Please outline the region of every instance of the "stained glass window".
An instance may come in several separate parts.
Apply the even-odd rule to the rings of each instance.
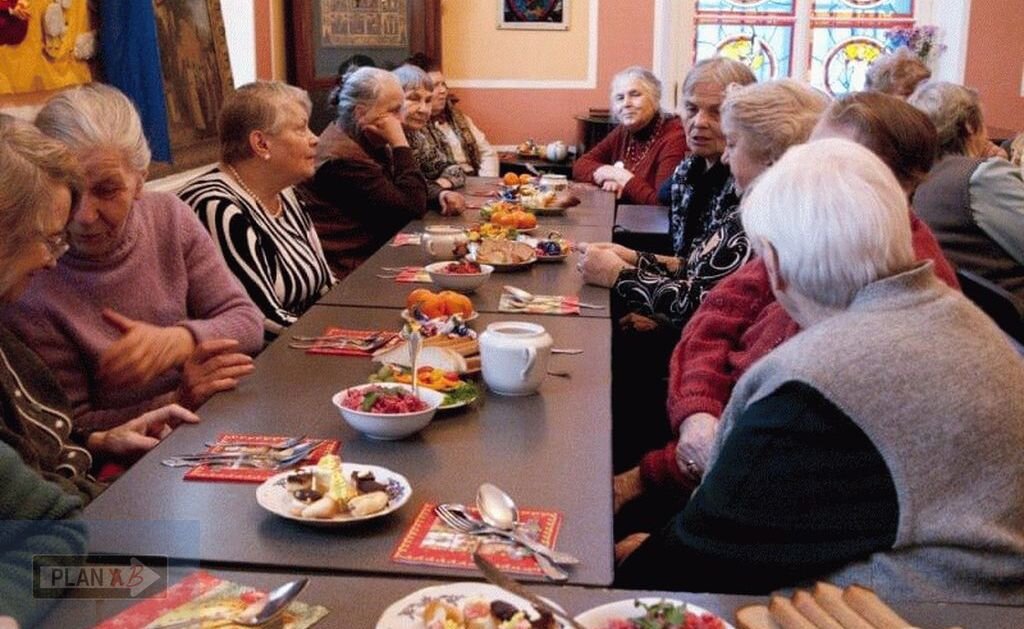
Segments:
[[[873,17],[906,18],[913,16],[913,0],[814,0],[813,16],[844,17]]]
[[[698,12],[724,14],[729,13],[754,14],[793,15],[794,9],[794,0],[698,0],[697,5]]]
[[[792,24],[754,23],[727,24],[719,23],[698,23],[697,28],[697,58],[701,59],[719,55],[743,62],[751,68],[759,81],[789,76],[791,72]]]
[[[798,75],[834,95],[862,89],[867,70],[876,58],[887,52],[886,33],[891,28],[913,27],[915,0],[696,0],[694,60],[721,55],[739,60],[750,66],[759,80]],[[808,48],[798,51],[792,50],[797,28],[803,29]],[[809,21],[798,20],[798,15],[808,15]]]

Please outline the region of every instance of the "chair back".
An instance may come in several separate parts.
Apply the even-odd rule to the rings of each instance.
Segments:
[[[1012,294],[990,281],[972,272],[960,269],[957,274],[963,293],[973,302],[994,320],[1003,331],[1018,342],[1024,344],[1024,304]]]

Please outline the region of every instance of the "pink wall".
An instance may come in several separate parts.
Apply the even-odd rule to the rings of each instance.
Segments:
[[[493,89],[459,88],[454,90],[461,99],[460,106],[486,134],[491,143],[500,145],[517,144],[529,138],[545,143],[560,138],[572,144],[576,139],[576,122],[572,116],[586,113],[590,107],[608,107],[611,76],[629,65],[651,66],[653,51],[654,0],[600,2],[598,45],[597,87],[593,90],[579,89]],[[508,61],[512,63],[524,63],[524,59]]]
[[[1024,57],[1024,0],[972,0],[965,77],[965,83],[979,91],[983,103],[987,126],[1008,130],[1024,130],[1024,99],[1020,95]]]

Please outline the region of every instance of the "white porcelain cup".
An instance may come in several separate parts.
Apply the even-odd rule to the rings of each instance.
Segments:
[[[421,242],[424,250],[433,260],[453,260],[464,254],[468,243],[468,237],[464,230],[457,227],[444,225],[426,226]]]
[[[554,141],[556,142],[549,143],[546,148],[546,157],[549,161],[558,162],[565,160],[568,155],[568,148],[564,142],[560,141]]]
[[[479,337],[483,379],[491,390],[501,395],[523,396],[535,393],[546,375],[553,339],[541,325],[517,321],[492,322]]]

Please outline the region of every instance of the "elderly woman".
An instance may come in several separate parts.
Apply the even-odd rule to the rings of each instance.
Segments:
[[[86,182],[82,200],[74,209],[66,232],[70,251],[58,261],[55,271],[36,277],[26,295],[0,312],[0,318],[49,365],[74,408],[76,429],[83,433],[113,428],[147,411],[176,401],[193,410],[218,391],[235,387],[237,379],[253,370],[249,356],[262,347],[262,316],[224,265],[214,245],[189,207],[171,194],[142,192],[150,154],[137,112],[123,93],[99,83],[53,96],[38,115],[36,124],[42,131],[67,145],[83,168]]]
[[[328,291],[334,281],[311,220],[295,196],[292,186],[312,177],[318,139],[307,127],[311,103],[305,91],[279,82],[258,82],[244,85],[225,100],[220,115],[221,163],[188,184],[177,194],[195,210],[201,222],[211,234],[229,268],[242,284],[251,299],[263,313],[265,337],[270,341]]]
[[[742,377],[730,399],[704,481],[677,518],[631,553],[617,572],[617,585],[659,589],[760,593],[822,579],[842,585],[858,582],[892,598],[1020,603],[1024,596],[1024,482],[1024,459],[1018,453],[1024,434],[1024,364],[997,327],[963,296],[938,280],[932,264],[915,261],[905,192],[886,165],[868,149],[844,139],[826,139],[793,148],[765,174],[744,200],[743,221],[751,241],[764,261],[776,299],[804,331],[768,354]]]
[[[484,134],[474,123],[471,118],[456,107],[450,94],[444,75],[436,64],[427,62],[425,69],[434,85],[430,124],[425,129],[439,145],[443,147],[451,157],[448,161],[458,164],[467,175],[475,175],[485,177],[497,177],[499,173],[499,160],[497,152],[488,141]]]
[[[877,59],[867,71],[865,88],[902,98],[906,100],[918,85],[931,77],[931,71],[923,61],[916,54],[906,47],[902,47]]]
[[[91,476],[93,458],[132,459],[153,446],[167,432],[182,421],[197,422],[198,417],[177,405],[164,406],[109,430],[94,431],[86,435],[74,430],[71,405],[49,368],[58,366],[51,360],[48,365],[24,343],[32,338],[0,326],[0,355],[3,359],[0,375],[0,440],[15,449],[23,461],[43,478],[60,486],[63,491],[84,503],[96,496],[104,487]],[[46,136],[30,124],[0,114],[0,228],[6,236],[0,244],[0,268],[6,269],[0,277],[0,303],[12,304],[28,290],[33,290],[69,247],[67,224],[73,209],[78,205],[83,185],[78,166],[69,150],[62,144]]]
[[[934,231],[943,249],[956,266],[979,275],[1009,291],[1024,303],[1024,181],[1021,170],[1001,157],[993,156],[977,94],[966,87],[945,82],[930,81],[919,86],[908,102],[928,115],[938,130],[941,158],[914,197],[914,206],[920,216]]]
[[[427,73],[416,65],[406,64],[396,68],[393,72],[400,82],[405,94],[405,102],[403,108],[403,125],[415,158],[428,184],[428,201],[431,207],[439,210],[442,215],[457,215],[465,209],[465,197],[454,189],[464,187],[466,174],[445,150],[445,145],[434,142],[427,130],[430,123],[434,85]]]
[[[307,189],[319,202],[310,208],[329,262],[338,277],[344,277],[384,244],[410,220],[422,217],[427,210],[428,187],[416,161],[402,126],[402,115],[406,96],[395,74],[377,68],[361,67],[348,74],[337,90],[337,120],[323,131],[317,150],[317,170]]]
[[[645,512],[646,527],[660,519],[651,507],[665,502],[665,495],[685,496],[700,482],[723,410],[737,380],[755,362],[779,344],[799,332],[800,327],[774,298],[763,260],[755,259],[715,287],[692,317],[674,351],[669,365],[668,412],[671,430],[679,436],[662,449],[646,453],[639,466],[615,478],[615,501],[618,507],[644,495],[649,499],[629,507],[627,512]],[[869,148],[891,168],[909,198],[933,165],[937,144],[935,130],[927,117],[900,99],[877,92],[857,92],[842,97],[825,110],[811,138],[836,137],[848,138]],[[931,260],[938,278],[955,288],[958,281],[928,227],[911,212],[908,216],[915,252],[919,260]]]
[[[611,95],[611,110],[614,117],[620,124],[605,138],[576,161],[573,167],[573,178],[578,181],[592,181],[606,190],[615,192],[623,203],[658,204],[658,189],[669,177],[682,160],[687,148],[682,126],[677,116],[662,114],[660,107],[662,89],[661,82],[652,72],[634,65],[618,73],[612,80]]]

